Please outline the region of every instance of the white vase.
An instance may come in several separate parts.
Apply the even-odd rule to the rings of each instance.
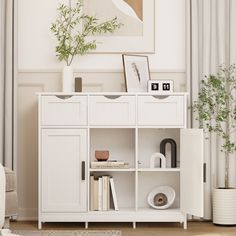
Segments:
[[[65,92],[74,92],[74,83],[73,68],[70,66],[66,66],[63,68],[62,83],[62,91]]]
[[[218,188],[220,189],[214,189],[213,194],[213,222],[214,224],[225,225],[236,225],[236,189],[223,189]]]

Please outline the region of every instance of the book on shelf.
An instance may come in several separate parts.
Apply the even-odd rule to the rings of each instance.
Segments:
[[[99,186],[98,183],[98,179],[94,179],[94,188],[93,195],[92,197],[94,209],[92,210],[98,211],[98,193],[99,189],[98,191]],[[92,177],[94,178],[94,176]]]
[[[94,169],[99,169],[108,168],[106,169],[112,168],[110,169],[115,168],[128,168],[129,166],[129,164],[124,162],[125,161],[92,161],[91,164],[91,168]]]
[[[90,210],[94,211],[95,210],[94,203],[94,198],[93,200],[94,196],[94,185],[95,179],[94,181],[94,176],[90,176]]]
[[[110,182],[111,190],[112,198],[114,206],[114,208],[117,212],[118,210],[118,205],[116,193],[114,182],[113,178],[110,178]]]
[[[101,211],[102,209],[102,203],[103,205],[102,196],[103,196],[102,191],[103,190],[102,187],[102,178],[100,178],[102,177],[98,178],[98,211]]]
[[[115,208],[115,210],[118,210],[117,198],[116,195],[114,182],[112,177],[103,175],[105,176],[101,176],[96,179],[94,176],[90,176],[90,210],[93,211],[106,211],[110,210],[111,206],[111,201],[113,201],[113,204]]]

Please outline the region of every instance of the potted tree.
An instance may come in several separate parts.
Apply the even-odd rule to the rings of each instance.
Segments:
[[[71,65],[76,55],[83,55],[88,52],[96,49],[97,45],[97,40],[89,40],[88,37],[92,35],[99,34],[113,33],[116,29],[121,27],[122,24],[118,22],[116,17],[110,20],[102,22],[93,16],[88,15],[83,13],[83,0],[76,0],[76,3],[74,7],[68,5],[62,4],[59,5],[57,19],[51,25],[51,31],[57,40],[56,55],[59,61],[64,61],[66,65],[63,70],[63,92],[70,92],[73,90],[72,87],[73,71]]]
[[[231,187],[229,184],[229,161],[230,155],[234,154],[236,150],[236,144],[233,135],[235,131],[236,125],[236,65],[231,65],[227,67],[220,66],[217,74],[206,76],[201,82],[201,88],[198,96],[198,100],[194,103],[193,108],[194,112],[196,112],[196,119],[199,120],[200,126],[205,132],[209,134],[213,132],[220,138],[222,143],[221,150],[224,154],[225,161],[224,178],[224,185],[214,189],[213,194],[213,224],[230,225],[236,224],[236,189]]]

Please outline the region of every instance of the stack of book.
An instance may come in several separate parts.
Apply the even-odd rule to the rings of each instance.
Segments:
[[[94,169],[117,169],[128,168],[129,164],[124,162],[125,161],[119,161],[113,160],[115,161],[92,161],[91,164],[91,168]]]
[[[90,176],[90,210],[93,211],[107,211],[111,209],[111,202],[113,202],[114,208],[116,210],[118,210],[118,207],[116,194],[113,177],[107,176],[102,176],[98,178],[93,177],[95,176]]]

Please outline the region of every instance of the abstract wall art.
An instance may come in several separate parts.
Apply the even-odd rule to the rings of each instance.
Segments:
[[[155,32],[154,34],[155,26],[154,28],[155,21],[155,0],[149,0],[147,1],[141,0],[86,0],[84,2],[84,12],[87,14],[92,15],[96,17],[102,21],[110,19],[117,17],[119,21],[123,24],[122,27],[113,34],[107,35],[103,35],[91,36],[91,41],[94,37],[99,42],[101,42],[96,49],[95,53],[155,53]]]

